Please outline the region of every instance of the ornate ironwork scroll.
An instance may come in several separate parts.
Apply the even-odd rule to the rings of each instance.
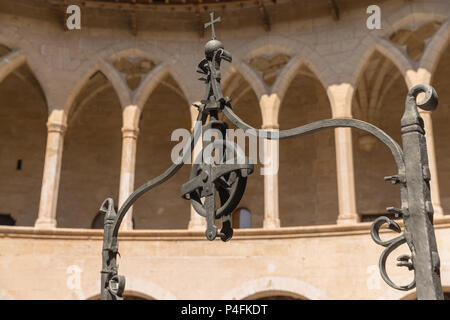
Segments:
[[[232,55],[225,50],[223,44],[216,39],[213,30],[213,39],[205,44],[205,58],[199,64],[197,69],[206,85],[205,97],[197,107],[199,112],[197,120],[201,125],[196,125],[182,156],[161,175],[149,181],[134,191],[115,214],[113,199],[107,198],[100,208],[105,214],[101,292],[101,299],[121,299],[125,284],[125,278],[119,275],[116,260],[118,252],[118,231],[123,218],[134,202],[146,192],[169,179],[179,170],[189,157],[195,144],[203,133],[203,150],[220,146],[222,161],[218,164],[201,152],[191,171],[190,180],[181,187],[181,194],[184,199],[190,200],[197,213],[207,219],[206,239],[213,240],[218,236],[223,241],[228,241],[233,235],[231,224],[231,213],[236,208],[244,193],[248,176],[253,172],[253,166],[244,155],[239,155],[239,147],[225,140],[216,140],[212,142],[204,135],[210,130],[217,130],[224,138],[228,125],[217,117],[221,111],[233,125],[247,133],[263,139],[284,139],[297,137],[328,128],[349,127],[365,131],[373,135],[388,147],[392,154],[398,169],[397,174],[384,178],[400,186],[401,208],[386,208],[404,220],[404,231],[402,235],[387,241],[380,240],[379,231],[385,223],[390,230],[400,233],[402,229],[396,222],[385,217],[381,217],[375,220],[371,228],[372,239],[378,244],[386,248],[380,258],[379,264],[381,275],[387,284],[398,290],[409,290],[417,286],[417,295],[419,299],[443,299],[439,270],[439,260],[433,226],[433,210],[430,198],[429,182],[430,178],[423,121],[416,108],[431,110],[437,107],[437,95],[433,88],[427,85],[418,85],[411,89],[406,100],[405,112],[401,120],[403,149],[387,134],[372,124],[357,119],[325,119],[295,128],[275,132],[255,129],[240,119],[232,110],[231,99],[222,95],[220,66],[222,60],[232,62]],[[414,271],[414,281],[407,285],[399,286],[392,282],[386,271],[386,263],[388,255],[401,245],[407,243],[412,255],[403,255],[398,258],[398,266],[404,266]],[[427,95],[419,105],[416,101],[417,95],[422,92]],[[215,224],[215,219],[222,219],[222,228],[219,232]],[[214,23],[221,21],[211,16],[211,22],[204,25],[214,27]],[[234,157],[239,157],[245,161],[226,163]],[[217,195],[221,205],[216,205]],[[232,155],[226,150],[233,150]]]

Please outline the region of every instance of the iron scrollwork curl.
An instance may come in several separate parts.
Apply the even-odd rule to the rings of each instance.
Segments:
[[[390,286],[398,290],[407,291],[415,288],[416,284],[415,279],[407,285],[400,286],[395,284],[390,278],[387,273],[386,268],[386,264],[388,256],[397,248],[407,242],[405,234],[399,236],[392,239],[383,241],[380,237],[379,232],[381,227],[386,224],[388,229],[400,233],[401,229],[397,222],[386,217],[383,216],[376,219],[371,226],[371,237],[377,244],[387,248],[382,252],[379,261],[379,267],[380,273],[384,281]],[[406,255],[401,255],[396,259],[400,262],[396,265],[406,267],[410,270],[414,270],[414,266],[412,262],[412,256]]]

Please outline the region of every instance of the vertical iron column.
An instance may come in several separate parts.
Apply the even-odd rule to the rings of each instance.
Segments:
[[[434,110],[437,105],[437,94],[431,86],[425,85],[417,85],[410,90],[406,99],[404,115],[401,120],[401,130],[406,172],[406,180],[408,207],[404,212],[405,236],[412,247],[412,261],[414,268],[417,291],[417,298],[421,300],[443,300],[443,294],[440,277],[440,263],[433,225],[433,210],[430,193],[430,173],[428,165],[428,160],[424,127],[423,121],[419,114],[417,107],[427,110]],[[417,95],[422,92],[427,95],[421,104],[416,101]]]
[[[114,227],[115,217],[113,208],[110,208],[112,204],[112,199],[107,198],[99,209],[105,213],[104,222],[104,233],[103,238],[102,259],[101,282],[101,300],[112,300],[112,297],[108,289],[109,285],[109,281],[111,278],[111,252],[112,236]]]
[[[105,214],[104,221],[104,231],[103,238],[102,259],[101,282],[101,300],[121,300],[123,299],[122,295],[125,287],[125,277],[117,275],[117,264],[116,260],[118,252],[117,243],[114,238],[114,229],[117,222],[117,213],[115,212],[113,199],[107,198],[103,203],[100,209]]]

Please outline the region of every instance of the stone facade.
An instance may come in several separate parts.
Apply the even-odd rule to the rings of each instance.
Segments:
[[[190,105],[203,98],[204,89],[195,72],[208,32],[200,38],[195,17],[207,22],[209,9],[196,14],[186,9],[137,9],[137,29],[131,33],[124,10],[83,6],[81,30],[64,31],[61,7],[53,1],[0,1],[0,181],[0,213],[11,214],[17,226],[0,226],[0,298],[27,299],[98,299],[101,261],[101,230],[92,230],[101,202],[110,196],[120,205],[135,188],[164,171],[171,164],[170,153],[177,141],[170,140],[173,129],[192,127],[196,112]],[[230,243],[205,241],[203,221],[180,196],[180,186],[189,179],[190,166],[185,166],[176,176],[139,200],[122,223],[120,273],[127,277],[127,297],[161,299],[238,299],[283,296],[305,299],[389,299],[414,298],[414,293],[397,292],[383,283],[376,267],[381,250],[369,237],[370,219],[385,212],[386,207],[399,205],[399,189],[382,180],[396,171],[393,159],[383,144],[353,129],[339,128],[279,142],[279,174],[260,176],[258,164],[239,206],[251,212],[251,229],[238,229]],[[444,290],[450,289],[450,246],[450,146],[448,142],[450,114],[450,3],[446,0],[409,1],[397,0],[380,1],[382,30],[368,30],[366,9],[371,1],[343,1],[338,19],[333,19],[326,2],[280,1],[265,4],[271,23],[270,31],[265,31],[254,5],[213,8],[223,22],[216,27],[217,36],[233,56],[233,63],[223,63],[223,89],[232,99],[235,112],[246,122],[261,129],[287,129],[325,118],[358,118],[376,125],[400,143],[400,121],[408,88],[420,83],[429,83],[438,91],[440,102],[435,113],[421,113],[426,125],[436,232]],[[407,282],[412,274],[398,268],[390,268],[394,281]],[[205,280],[205,270],[218,270],[212,282]],[[270,156],[273,145],[266,145],[265,153]]]

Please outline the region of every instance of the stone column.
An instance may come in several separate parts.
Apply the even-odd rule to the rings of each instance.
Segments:
[[[275,140],[264,140],[264,179],[264,214],[263,229],[280,228],[279,209],[278,182],[279,154],[279,141]],[[262,127],[265,129],[273,131],[277,128]]]
[[[66,122],[63,110],[54,110],[49,117],[47,124],[48,131],[44,167],[40,201],[38,217],[35,223],[35,228],[47,229],[56,228],[56,213],[59,187],[62,159],[62,155],[64,139],[64,134],[66,130]]]
[[[188,230],[206,230],[206,219],[198,214],[191,205],[190,208],[190,220],[188,226]],[[200,153],[202,149],[202,142],[201,137],[195,145],[192,154],[192,164]],[[191,132],[193,133],[194,128],[196,119],[198,115],[198,111],[195,107],[191,106],[190,108],[191,116]],[[200,105],[202,103],[198,101],[193,103],[195,104]]]
[[[430,184],[430,188],[432,203],[434,210],[434,217],[441,217],[444,215],[442,206],[441,206],[437,167],[436,158],[431,112],[420,109],[418,110],[424,122],[426,143],[427,143],[428,161],[431,177]],[[419,68],[417,71],[409,70],[406,75],[406,80],[408,85],[408,89],[410,89],[416,85],[422,83],[430,85],[431,75],[427,69]],[[423,94],[418,95],[418,101],[422,100]]]
[[[429,167],[431,176],[430,185],[431,198],[435,217],[441,217],[444,215],[440,200],[440,194],[438,180],[438,173],[436,161],[436,157],[434,141],[433,128],[431,113],[430,111],[426,111],[419,109],[419,113],[424,121],[426,144],[427,144],[428,162]]]
[[[356,207],[356,201],[354,177],[354,170],[351,128],[335,128],[335,140],[337,175],[338,198],[339,208],[339,212],[337,224],[350,224],[359,222],[359,216]],[[333,118],[352,118],[351,109],[351,104],[353,88],[350,84],[345,83],[338,85],[333,85],[328,87],[327,91],[332,108]]]
[[[137,139],[139,131],[138,124],[139,123],[140,109],[135,105],[130,105],[124,108],[123,115],[122,140],[122,147],[121,170],[120,175],[119,198],[118,207],[119,209],[129,196],[134,190],[135,171],[136,151]],[[132,230],[133,226],[132,219],[133,207],[130,207],[121,224],[120,230]]]
[[[263,228],[267,229],[280,227],[279,210],[278,179],[279,157],[279,140],[264,140],[264,169],[264,215]],[[268,130],[279,130],[278,119],[278,115],[280,104],[280,100],[277,94],[273,94],[269,95],[265,94],[260,97],[260,106],[262,114],[263,122],[262,128]]]
[[[352,136],[350,128],[335,128],[335,135],[336,157],[338,192],[339,212],[337,224],[355,223],[359,221],[359,217],[356,208],[356,202],[354,178],[353,149],[352,148]]]

